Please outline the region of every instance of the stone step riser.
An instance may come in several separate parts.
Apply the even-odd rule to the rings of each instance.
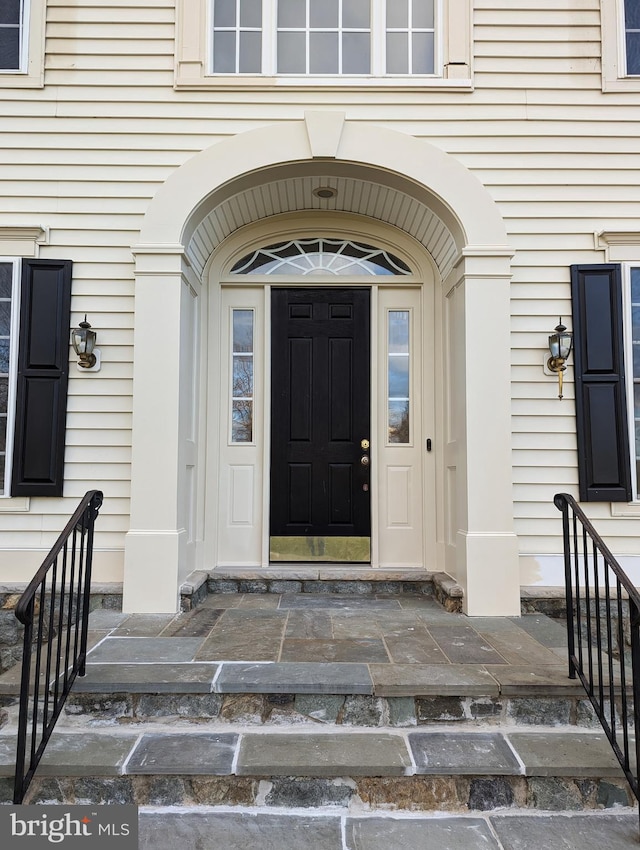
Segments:
[[[398,728],[471,722],[489,726],[562,726],[598,729],[600,725],[587,698],[573,697],[483,697],[479,696],[405,697],[379,697],[363,695],[293,694],[217,694],[100,693],[80,694],[71,693],[64,708],[65,716],[79,720],[107,722],[156,720],[160,718],[179,718],[195,721],[217,721],[230,724],[293,726],[305,723],[357,727],[374,727],[389,726]],[[628,717],[628,726],[632,729],[633,717]]]
[[[80,777],[58,776],[35,777],[30,788],[26,803],[99,804],[134,803],[141,806],[178,806],[183,807],[220,806],[267,807],[276,812],[281,809],[330,807],[349,811],[412,812],[461,812],[511,810],[577,811],[632,806],[634,800],[624,780],[608,777],[453,776],[445,775],[388,777],[229,776],[148,774],[143,776],[92,776]],[[12,796],[9,780],[1,780],[1,802],[9,802]]]

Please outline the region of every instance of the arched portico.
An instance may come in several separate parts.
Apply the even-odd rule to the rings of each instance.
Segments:
[[[264,127],[216,144],[186,162],[161,186],[147,210],[136,253],[135,349],[131,527],[126,539],[124,605],[127,611],[176,611],[180,581],[197,565],[196,527],[203,508],[195,484],[202,448],[198,437],[202,412],[198,407],[198,303],[204,267],[211,252],[235,230],[265,217],[310,208],[303,181],[323,173],[375,191],[349,192],[349,212],[386,222],[418,238],[434,259],[442,282],[441,345],[445,380],[440,391],[443,415],[437,443],[439,457],[439,569],[448,569],[464,587],[466,611],[473,615],[519,614],[518,546],[513,529],[511,482],[509,334],[510,252],[503,223],[491,198],[476,178],[454,159],[428,143],[374,124],[346,121],[343,113],[309,112],[303,120]],[[300,188],[288,198],[285,189],[268,192],[265,187],[291,186],[295,180]]]

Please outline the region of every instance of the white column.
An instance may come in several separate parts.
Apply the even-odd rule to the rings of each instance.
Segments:
[[[472,616],[518,616],[520,612],[520,591],[518,546],[514,528],[512,484],[510,314],[510,256],[503,251],[496,253],[466,249],[460,270],[459,295],[462,299],[461,321],[465,324],[458,338],[463,348],[458,357],[458,375],[452,375],[459,414],[458,429],[457,557],[457,578],[464,588],[465,613]]]
[[[131,496],[131,526],[125,540],[123,611],[147,613],[177,612],[179,603],[179,579],[186,556],[187,533],[184,527],[184,514],[179,507],[182,483],[180,416],[181,384],[180,378],[184,331],[181,327],[181,306],[184,286],[182,246],[162,246],[162,250],[140,246],[135,249],[136,267]]]

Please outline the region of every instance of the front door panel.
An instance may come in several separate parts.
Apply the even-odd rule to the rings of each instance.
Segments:
[[[371,524],[370,485],[370,293],[368,289],[281,289],[272,289],[270,556],[271,561],[370,561]]]

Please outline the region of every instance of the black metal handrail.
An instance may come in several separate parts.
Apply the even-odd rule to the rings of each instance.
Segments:
[[[568,637],[569,677],[581,680],[591,703],[636,798],[640,800],[638,774],[640,762],[640,595],[582,510],[570,495],[562,493],[554,497],[555,506],[562,512]],[[635,731],[635,744],[632,740],[630,729]]]
[[[22,803],[34,773],[41,759],[76,676],[85,674],[94,528],[94,524],[103,500],[102,492],[93,490],[87,492],[36,574],[17,603],[15,615],[24,626],[23,650],[14,794],[14,804]]]

